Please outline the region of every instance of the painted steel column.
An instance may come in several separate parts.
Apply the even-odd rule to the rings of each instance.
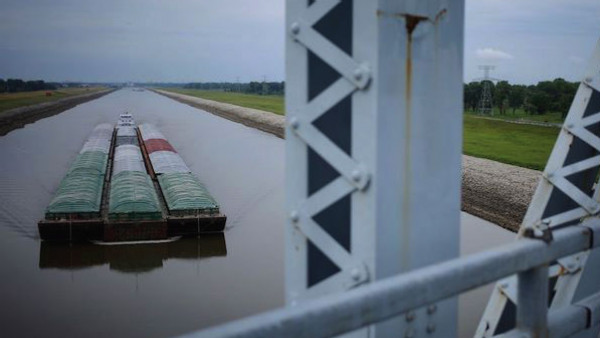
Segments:
[[[517,309],[517,327],[520,331],[525,332],[531,337],[542,338],[548,337],[548,320],[547,316],[548,310],[548,264],[528,270],[518,274],[518,299],[519,305]]]
[[[376,279],[382,279],[458,256],[459,248],[460,196],[463,86],[462,82],[464,1],[387,1],[381,0],[378,12],[378,53],[376,81],[377,131],[377,156],[374,175],[376,240],[374,269]],[[387,337],[398,335],[421,337],[453,337],[457,330],[457,305],[455,298],[415,310],[377,326],[378,336]]]
[[[309,299],[341,292],[458,256],[459,241],[462,114],[462,82],[464,1],[434,0],[316,0],[288,0],[286,12],[286,207],[286,301],[291,306]],[[437,304],[431,304],[371,328],[378,336],[449,337],[456,335],[456,299],[451,299]]]

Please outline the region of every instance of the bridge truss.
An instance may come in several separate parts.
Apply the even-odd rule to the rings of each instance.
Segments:
[[[458,258],[462,127],[462,81],[464,1],[460,0],[287,0],[286,21],[286,296],[287,308],[256,316],[198,333],[207,337],[323,337],[346,334],[358,337],[454,337],[457,331],[457,294],[505,278],[497,285],[478,330],[477,336],[543,337],[562,336],[596,337],[600,323],[600,256],[600,221],[595,217],[600,210],[600,189],[596,189],[600,157],[600,46],[596,50],[565,123],[515,243],[467,257]]]
[[[519,237],[534,237],[550,243],[553,239],[552,233],[556,229],[577,225],[587,218],[596,217],[600,211],[600,193],[598,178],[600,167],[600,42],[599,42],[586,69],[584,79],[580,85],[538,186],[519,232]],[[550,283],[550,310],[557,310],[571,305],[584,297],[597,291],[600,284],[600,252],[587,250],[558,260],[549,266],[540,268],[540,285]],[[497,283],[476,333],[476,337],[490,337],[511,329],[515,324],[514,308],[519,306],[518,281],[515,275]],[[592,333],[589,337],[597,337]]]

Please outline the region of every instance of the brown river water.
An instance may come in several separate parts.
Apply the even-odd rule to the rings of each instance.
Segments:
[[[124,89],[13,131],[0,138],[0,329],[1,336],[170,336],[184,333],[283,306],[284,300],[284,245],[283,241],[284,203],[284,141],[273,136],[215,116],[148,91],[140,92]],[[154,122],[221,205],[222,210],[228,217],[226,231],[221,235],[182,240],[166,244],[112,246],[84,245],[58,245],[39,241],[37,224],[59,183],[94,126],[103,122],[114,122],[123,111],[131,112],[138,123]],[[506,242],[513,238],[512,234],[477,218],[463,213],[461,233],[463,254],[475,252]],[[471,336],[489,294],[488,286],[462,296],[460,302],[460,336]]]

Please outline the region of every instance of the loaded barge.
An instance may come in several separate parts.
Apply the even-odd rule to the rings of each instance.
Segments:
[[[68,241],[103,241],[107,242],[126,241],[161,240],[179,236],[186,236],[223,231],[227,217],[220,213],[219,206],[204,186],[191,171],[180,156],[156,127],[149,124],[136,126],[131,114],[121,114],[116,128],[109,124],[98,125],[91,134],[60,184],[45,213],[45,218],[38,223],[40,237],[45,240]]]

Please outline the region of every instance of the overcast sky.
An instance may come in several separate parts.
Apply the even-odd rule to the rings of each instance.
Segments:
[[[263,76],[268,80],[278,81],[284,79],[284,0],[276,0],[0,0],[0,78],[43,79],[53,81],[237,81],[262,80]],[[600,35],[600,0],[466,0],[465,56],[465,82],[481,76],[478,65],[491,64],[498,66],[491,75],[515,83],[529,83],[561,77],[574,81],[580,80],[584,65]]]

